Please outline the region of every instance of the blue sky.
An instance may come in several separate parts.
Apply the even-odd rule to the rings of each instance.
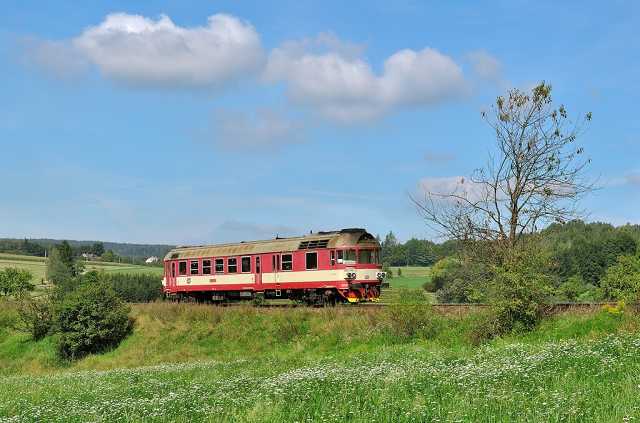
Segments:
[[[583,201],[589,220],[640,223],[640,121],[636,107],[640,94],[640,5],[636,2],[494,2],[490,5],[473,2],[378,1],[268,2],[202,1],[90,2],[85,7],[70,1],[44,2],[3,0],[0,16],[0,236],[87,239],[133,242],[195,243],[233,241],[356,226],[381,234],[393,230],[401,239],[432,236],[407,198],[424,181],[443,181],[467,174],[483,164],[493,144],[492,133],[479,114],[509,87],[527,88],[542,80],[552,83],[554,99],[574,113],[593,112],[594,119],[580,141],[593,161],[589,173],[602,187]]]

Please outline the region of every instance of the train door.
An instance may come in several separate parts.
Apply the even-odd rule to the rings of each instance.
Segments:
[[[255,273],[255,280],[256,288],[261,288],[262,282],[262,275],[261,256],[259,255],[255,257],[255,267],[254,265]]]
[[[278,283],[278,272],[280,260],[280,256],[277,254],[273,254],[271,257],[272,263],[273,281],[274,283]]]
[[[166,276],[166,282],[167,288],[168,288],[172,290],[175,288],[176,284],[176,262],[172,261],[173,262],[167,263],[167,268],[165,272]]]

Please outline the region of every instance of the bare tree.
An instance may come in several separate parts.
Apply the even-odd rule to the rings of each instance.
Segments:
[[[591,117],[590,112],[575,122],[570,119],[564,106],[553,107],[551,95],[551,86],[543,82],[532,89],[530,94],[516,89],[511,89],[506,97],[499,96],[489,113],[483,111],[482,116],[495,132],[497,149],[490,156],[486,166],[475,170],[469,179],[461,178],[449,192],[436,192],[425,188],[424,198],[411,197],[428,224],[446,237],[459,240],[491,241],[507,248],[515,246],[527,234],[535,232],[543,226],[552,222],[564,222],[577,217],[581,214],[577,207],[578,200],[595,187],[584,177],[584,169],[591,161],[583,156],[584,149],[576,145],[576,140]]]

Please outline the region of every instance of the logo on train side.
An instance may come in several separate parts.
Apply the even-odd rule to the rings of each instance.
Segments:
[[[188,283],[186,284],[190,284],[191,282],[191,278],[187,278],[186,282]]]

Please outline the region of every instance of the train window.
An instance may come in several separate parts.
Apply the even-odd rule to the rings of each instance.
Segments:
[[[346,262],[350,262],[355,263],[356,261],[356,251],[352,249],[350,249],[344,251],[344,261]]]
[[[334,266],[336,262],[335,259],[335,251],[332,250],[330,253],[330,260],[331,266]]]
[[[171,265],[171,277],[175,277],[176,276],[175,269],[176,271],[175,266],[175,262],[172,262]]]
[[[207,259],[202,261],[202,273],[208,275],[212,274],[211,273],[211,260]]]
[[[338,250],[337,253],[337,262],[338,264],[342,264],[343,262],[343,252],[342,250]]]
[[[186,261],[182,261],[180,262],[179,263],[179,275],[186,275],[187,271],[187,263]]]
[[[260,273],[261,272],[260,261],[260,257],[256,257],[255,262],[256,260],[256,273]]]
[[[372,250],[359,250],[358,259],[358,263],[363,264],[372,264],[373,262],[373,254]]]
[[[199,265],[197,260],[190,262],[190,274],[193,275],[197,275],[199,272]]]
[[[228,273],[237,273],[237,258],[229,258],[228,261],[227,265],[227,269]]]
[[[310,252],[306,253],[306,269],[309,270],[314,270],[318,268],[318,259],[317,252]]]
[[[243,273],[247,273],[251,272],[251,258],[249,257],[242,257],[241,260],[241,270]]]
[[[293,266],[292,265],[293,257],[292,259],[292,254],[282,254],[281,270],[286,271],[291,271]]]
[[[276,255],[273,255],[272,258],[272,268],[273,270],[271,271],[275,272],[277,268],[276,263]]]
[[[224,259],[220,258],[219,259],[215,259],[215,272],[218,273],[224,273]]]

